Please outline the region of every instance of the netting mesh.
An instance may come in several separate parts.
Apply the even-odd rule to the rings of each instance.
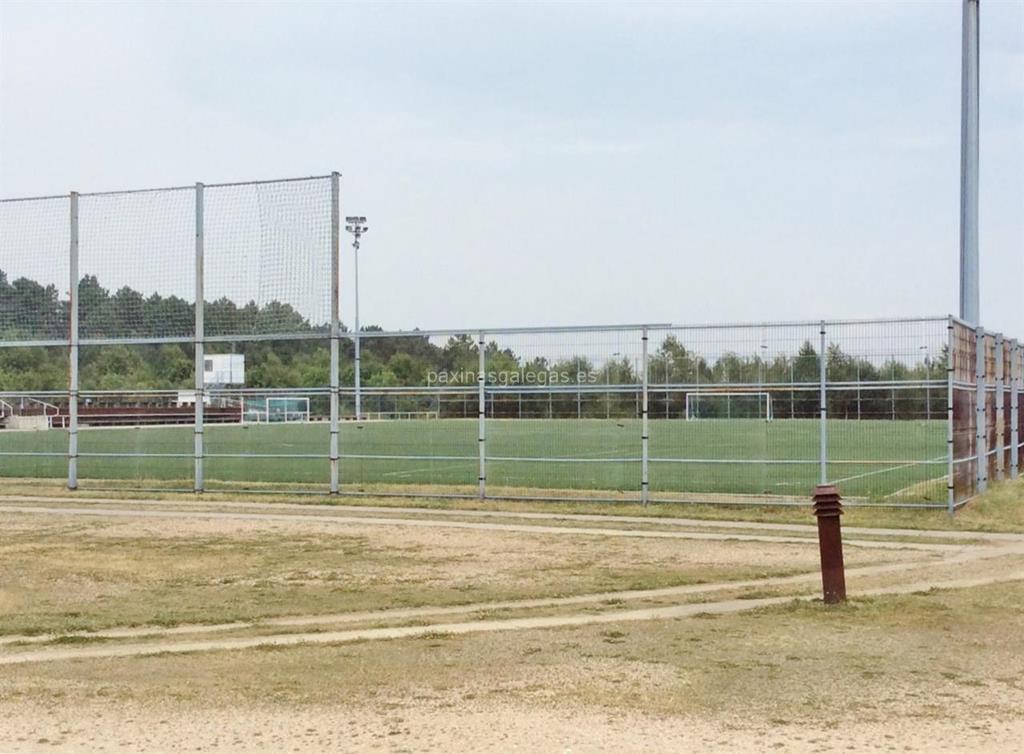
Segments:
[[[81,339],[189,336],[194,332],[195,271],[195,193],[190,188],[146,192],[82,195],[79,199],[79,310]]]
[[[69,316],[68,308],[69,292],[70,203],[68,197],[14,201],[0,201],[0,341],[14,342],[18,341],[64,339],[68,338]]]
[[[331,317],[331,182],[328,177],[303,180],[211,187],[205,188],[205,329],[207,335],[244,335],[328,331]]]

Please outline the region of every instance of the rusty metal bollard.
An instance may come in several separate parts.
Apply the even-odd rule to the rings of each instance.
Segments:
[[[817,520],[824,603],[831,604],[846,601],[845,574],[843,556],[840,517],[843,511],[838,489],[833,485],[817,485],[813,499],[813,510]]]

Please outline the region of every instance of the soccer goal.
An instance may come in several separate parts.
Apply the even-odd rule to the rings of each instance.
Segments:
[[[707,419],[757,419],[769,422],[773,420],[771,393],[765,392],[742,392],[703,391],[686,393],[685,400],[686,420]]]
[[[246,399],[245,404],[245,415],[246,421],[261,423],[294,423],[310,421],[310,402],[308,397],[282,396],[269,396],[264,398]]]

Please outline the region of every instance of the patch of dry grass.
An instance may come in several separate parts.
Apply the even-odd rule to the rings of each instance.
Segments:
[[[1024,629],[1024,583],[1015,583],[972,589],[863,600],[837,607],[798,603],[746,613],[667,621],[450,637],[431,635],[416,639],[322,646],[12,667],[5,670],[2,698],[38,701],[87,699],[96,696],[153,706],[189,704],[228,708],[262,705],[290,709],[314,706],[425,708],[440,714],[466,699],[483,698],[512,706],[566,708],[582,706],[612,713],[633,711],[659,716],[690,716],[725,720],[736,716],[770,725],[793,725],[828,719],[879,723],[909,717],[923,721],[953,718],[978,724],[1018,714],[1024,699],[1024,655],[1019,650],[1019,637]]]
[[[292,615],[308,615],[429,605],[436,606],[635,589],[645,589],[804,572],[814,568],[814,548],[798,545],[727,542],[700,543],[510,532],[348,525],[340,527],[313,521],[115,519],[3,514],[5,536],[0,543],[0,634],[66,633],[120,626],[219,623]],[[906,554],[886,553],[886,558],[906,558]]]
[[[128,490],[83,491],[71,494],[57,481],[6,480],[2,492],[8,494],[103,497],[113,500],[144,496],[151,499],[208,501],[250,499],[266,502],[284,502],[346,506],[414,507],[428,509],[571,513],[660,517],[674,517],[780,523],[813,524],[809,498],[806,506],[786,506],[689,503],[661,503],[644,506],[636,502],[633,495],[622,495],[619,502],[486,500],[450,498],[374,496],[371,489],[364,494],[335,497],[318,494],[303,495],[268,493],[208,492],[199,499],[195,495],[163,491],[136,492]],[[972,500],[951,518],[943,509],[898,509],[879,507],[847,507],[844,523],[849,526],[966,531],[991,531],[1024,532],[1024,479],[993,484],[988,492]],[[520,489],[519,494],[532,492]]]

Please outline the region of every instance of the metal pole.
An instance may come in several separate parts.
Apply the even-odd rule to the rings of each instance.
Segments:
[[[891,404],[891,420],[896,421],[896,392],[895,388],[896,374],[896,367],[895,354],[890,354],[891,364],[891,381],[892,383],[890,392]]]
[[[667,355],[665,363],[666,367],[666,376],[665,381],[666,385],[665,396],[665,418],[670,419],[670,393],[669,386],[671,383],[671,376],[670,363],[671,355]]]
[[[1003,351],[1004,341],[1002,334],[996,334],[995,339],[995,359],[996,363],[995,386],[995,414],[996,444],[997,451],[996,456],[996,480],[1004,480],[1006,443],[1005,430],[1005,404],[1004,355]]]
[[[857,390],[856,394],[857,406],[857,417],[858,421],[861,420],[861,364],[859,356],[856,363],[857,381]]]
[[[339,396],[340,322],[340,176],[338,172],[331,172],[331,290],[330,393],[330,444],[329,448],[330,472],[329,488],[330,494],[339,494]]]
[[[976,331],[976,476],[977,492],[984,492],[987,487],[987,455],[986,363],[985,329],[979,326]]]
[[[955,511],[954,455],[954,326],[952,316],[947,319],[947,361],[946,365],[947,379],[946,423],[947,463],[947,500],[948,512],[951,517]]]
[[[204,295],[204,185],[197,182],[195,200],[195,341],[194,345],[195,371],[194,435],[194,492],[201,493],[204,489],[204,469],[203,465],[204,449],[205,354]]]
[[[360,245],[358,233],[353,243],[354,251],[354,277],[355,289],[354,293],[355,315],[354,358],[355,416],[357,421],[361,419],[361,332],[359,310],[359,278],[358,255]]]
[[[819,379],[820,402],[819,406],[820,416],[820,441],[819,448],[820,484],[826,484],[828,475],[827,464],[828,439],[827,434],[827,369],[826,336],[825,322],[822,320],[820,331]]]
[[[962,38],[961,163],[960,209],[960,318],[977,327],[980,320],[978,225],[979,165],[979,0],[963,0]]]
[[[1021,352],[1020,342],[1013,340],[1011,346],[1011,432],[1010,475],[1011,479],[1018,479],[1020,444],[1019,427],[1020,422],[1019,413],[1019,393],[1021,389],[1021,364],[1020,360]]]
[[[648,392],[649,382],[648,373],[649,369],[648,356],[648,329],[643,327],[642,334],[642,407],[641,411],[642,427],[642,454],[641,503],[647,505],[649,497],[649,453],[648,449],[649,437],[649,422],[648,418],[649,398]]]
[[[790,362],[790,378],[791,389],[790,393],[791,397],[791,419],[795,419],[795,390],[793,389],[795,385],[795,366],[792,360]]]
[[[920,346],[924,353],[923,363],[925,368],[925,379],[926,383],[930,383],[931,375],[931,366],[930,355],[927,346]],[[931,386],[926,384],[925,391],[925,405],[926,421],[930,423],[931,415],[930,407],[931,397]]]
[[[700,386],[701,372],[700,368],[701,362],[699,357],[695,363],[696,369],[696,388],[695,401],[694,418],[699,418],[700,394]]]
[[[478,481],[479,487],[478,496],[482,501],[486,496],[486,406],[485,389],[486,363],[484,335],[481,331],[478,335],[478,370],[477,374],[478,390],[478,442],[479,462]]]
[[[68,404],[69,421],[68,426],[68,476],[67,485],[69,490],[77,490],[78,482],[78,412],[79,390],[79,197],[78,192],[70,192],[70,239],[69,260],[70,276],[69,306],[70,312],[69,335],[69,381]]]
[[[606,362],[606,419],[610,419],[611,392],[610,389],[610,362]]]

